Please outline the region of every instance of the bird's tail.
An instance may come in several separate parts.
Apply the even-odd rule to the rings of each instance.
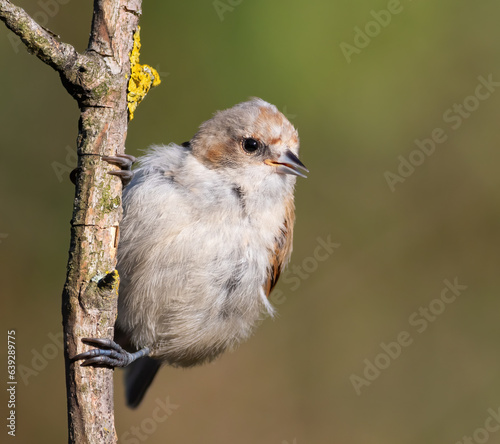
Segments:
[[[139,405],[152,382],[161,365],[160,361],[146,356],[135,361],[128,366],[125,370],[125,390],[127,405],[131,408],[135,408]]]

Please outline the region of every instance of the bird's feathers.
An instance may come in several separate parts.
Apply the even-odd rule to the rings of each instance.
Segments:
[[[127,375],[127,396],[132,405],[139,403],[161,362],[186,367],[209,361],[248,337],[258,320],[273,310],[268,298],[291,254],[294,220],[293,192],[296,176],[286,173],[287,169],[278,167],[280,159],[296,159],[299,147],[297,131],[275,107],[260,99],[253,99],[217,114],[203,125],[190,142],[182,145],[154,146],[142,158],[131,183],[125,188],[123,198],[124,215],[118,252],[118,269],[121,279],[117,324],[137,350],[148,346],[151,358],[137,361]],[[250,138],[255,149],[246,149],[246,141]]]

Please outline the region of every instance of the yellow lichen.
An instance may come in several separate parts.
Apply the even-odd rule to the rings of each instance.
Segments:
[[[141,45],[140,40],[140,27],[138,26],[136,31],[134,34],[134,43],[133,48],[130,54],[131,74],[128,85],[128,90],[127,97],[129,113],[129,119],[132,120],[134,116],[134,112],[139,104],[144,98],[152,86],[158,86],[161,82],[158,72],[155,69],[148,65],[141,65],[139,62],[140,49]]]

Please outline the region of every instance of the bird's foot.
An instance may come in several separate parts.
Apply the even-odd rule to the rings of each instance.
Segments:
[[[119,345],[110,339],[88,338],[82,338],[82,342],[88,345],[99,347],[79,354],[70,359],[73,362],[83,360],[85,361],[80,366],[88,366],[92,365],[114,367],[125,367],[136,360],[149,354],[150,348],[146,347],[134,353],[130,353],[125,350]]]
[[[134,173],[131,169],[133,164],[137,159],[133,156],[125,154],[118,154],[115,156],[102,156],[102,160],[119,167],[121,169],[118,171],[109,171],[108,174],[114,175],[120,177],[123,186],[128,185],[133,178]]]

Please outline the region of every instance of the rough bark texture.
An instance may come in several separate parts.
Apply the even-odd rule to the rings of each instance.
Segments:
[[[70,362],[69,358],[87,349],[80,340],[85,337],[112,337],[116,313],[119,277],[115,271],[119,221],[122,215],[121,200],[121,183],[118,178],[108,175],[109,165],[101,160],[101,155],[123,154],[128,122],[127,99],[127,84],[130,71],[129,55],[141,11],[141,0],[95,0],[91,35],[87,51],[81,55],[70,45],[59,42],[56,36],[33,21],[24,10],[5,0],[0,0],[0,19],[16,34],[20,37],[30,52],[58,71],[65,88],[78,102],[81,112],[77,142],[78,164],[67,277],[63,294],[63,315],[68,405],[69,443],[107,443],[116,442],[113,405],[113,369],[85,367]]]

